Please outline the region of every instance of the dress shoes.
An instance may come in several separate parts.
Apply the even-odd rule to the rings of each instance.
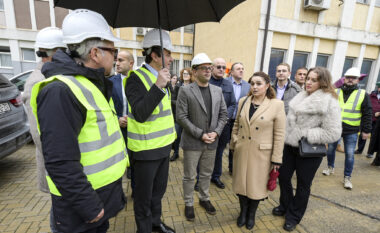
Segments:
[[[284,226],[283,224],[283,229],[289,232],[294,230],[295,229],[297,224],[289,223],[285,222]]]
[[[198,203],[200,203],[200,207],[201,206],[205,209],[207,213],[211,215],[215,215],[216,214],[216,210],[209,200],[205,201],[201,201]]]
[[[211,179],[211,182],[215,184],[218,188],[222,189],[226,188],[225,187],[224,183],[219,180],[221,179]]]
[[[152,232],[165,233],[175,233],[174,229],[171,228],[162,222],[161,221],[160,225],[156,226],[152,226]]]
[[[274,208],[273,207],[272,213],[273,215],[278,216],[283,216],[285,215],[285,211],[280,208],[282,207],[278,206]]]
[[[195,220],[194,207],[192,206],[185,206],[185,216],[188,221],[193,221]]]

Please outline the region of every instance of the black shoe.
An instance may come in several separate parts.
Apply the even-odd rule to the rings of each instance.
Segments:
[[[291,231],[293,231],[296,227],[297,224],[294,224],[285,222],[284,226],[283,224],[283,229],[290,232]]]
[[[211,215],[215,215],[216,214],[216,210],[209,200],[207,201],[200,201],[200,205],[205,209],[207,213]]]
[[[226,188],[225,187],[224,183],[219,180],[221,179],[216,178],[218,179],[211,179],[211,182],[215,184],[218,188],[222,189]]]
[[[199,192],[199,187],[198,180],[194,186],[194,190],[197,192]]]
[[[285,211],[283,210],[282,209],[280,206],[276,206],[278,207],[273,208],[272,213],[273,215],[278,216],[283,216],[285,215]]]
[[[248,203],[249,199],[246,196],[238,195],[240,207],[240,212],[239,216],[237,220],[237,226],[240,227],[244,226],[246,223],[247,219]]]
[[[131,169],[129,166],[127,169],[127,175],[126,173],[127,179],[131,179]]]
[[[357,150],[353,153],[356,154],[362,154],[362,152]]]
[[[152,232],[167,233],[175,233],[174,229],[171,228],[167,226],[167,225],[162,222],[161,222],[159,226],[152,226]]]
[[[179,155],[177,154],[173,154],[170,158],[171,163],[172,162],[176,160],[177,158],[178,160]]]
[[[194,211],[194,207],[192,206],[185,206],[185,216],[188,221],[194,221],[195,217]]]

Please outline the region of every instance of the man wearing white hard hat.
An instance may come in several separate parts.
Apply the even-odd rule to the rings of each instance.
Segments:
[[[351,175],[353,171],[354,161],[354,153],[358,137],[358,132],[362,129],[362,138],[367,139],[371,131],[372,109],[370,100],[368,94],[363,90],[358,87],[360,72],[359,68],[353,67],[345,71],[344,80],[344,85],[336,91],[339,97],[339,102],[341,110],[342,120],[342,136],[344,144],[345,157],[343,187],[350,190],[353,188],[351,179]],[[338,142],[328,144],[327,158],[328,168],[323,170],[323,174],[327,176],[334,174],[335,153]]]
[[[51,61],[53,56],[58,49],[66,50],[66,46],[63,42],[62,33],[61,29],[54,27],[46,27],[37,33],[35,47],[37,56],[41,58],[41,60],[26,81],[24,86],[23,101],[27,110],[28,119],[30,126],[30,132],[32,136],[36,149],[37,178],[38,183],[37,184],[38,188],[43,192],[48,193],[49,191],[45,175],[45,169],[44,162],[41,145],[40,137],[38,133],[36,120],[33,114],[32,109],[30,105],[30,98],[32,87],[37,83],[45,79],[41,71],[42,66],[47,62]],[[53,233],[57,232],[53,224],[51,224],[51,229]],[[52,212],[51,213],[51,217],[53,217]]]
[[[195,78],[195,82],[180,88],[177,100],[177,110],[176,108],[177,121],[183,128],[181,140],[181,146],[184,152],[184,170],[183,187],[185,206],[185,216],[188,221],[194,221],[195,217],[193,196],[195,180],[197,173],[197,167],[199,163],[199,194],[200,206],[204,208],[209,215],[216,215],[216,210],[209,200],[209,188],[211,176],[214,168],[215,156],[219,138],[227,121],[227,108],[224,99],[222,89],[214,85],[208,84],[211,77],[212,62],[205,53],[200,53],[195,56],[192,61],[192,72]]]
[[[125,198],[122,188],[122,177],[129,162],[125,144],[114,109],[111,96],[112,92],[112,83],[104,77],[111,73],[117,50],[113,43],[119,39],[114,37],[106,21],[100,14],[83,9],[73,11],[65,17],[62,25],[63,41],[68,46],[69,54],[59,49],[53,56],[51,62],[47,62],[42,68],[42,72],[47,79],[35,84],[31,92],[30,104],[36,119],[41,141],[46,170],[46,176],[52,201],[54,224],[59,232],[106,232],[109,226],[108,219],[115,216],[125,205]]]
[[[170,80],[170,76],[169,68],[173,60],[171,56],[172,46],[168,32],[162,31],[162,49],[161,46],[159,30],[154,29],[147,32],[143,41],[143,54],[145,57],[145,64],[138,69],[131,72],[129,76],[125,79],[125,92],[128,102],[129,113],[128,118],[128,125],[127,129],[128,133],[128,151],[132,160],[132,167],[134,168],[135,186],[133,191],[134,197],[134,209],[137,232],[141,233],[160,232],[164,232],[171,233],[175,231],[161,221],[162,207],[161,200],[166,191],[168,177],[169,163],[169,157],[172,143],[175,141],[176,135],[173,116],[171,108],[171,94],[167,85]],[[165,66],[161,63],[163,55]]]

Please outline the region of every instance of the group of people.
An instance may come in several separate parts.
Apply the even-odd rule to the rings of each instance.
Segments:
[[[255,72],[248,81],[244,81],[244,65],[238,61],[232,65],[230,76],[225,79],[226,61],[220,57],[212,60],[204,53],[195,54],[190,67],[181,70],[178,83],[168,70],[173,60],[171,53],[173,49],[169,34],[155,29],[148,31],[142,43],[145,64],[133,71],[134,60],[130,52],[117,50],[113,43],[119,40],[114,37],[103,16],[89,10],[81,9],[70,12],[63,21],[62,30],[50,27],[39,31],[36,40],[37,56],[41,57],[41,61],[26,83],[23,97],[26,104],[33,137],[36,144],[37,166],[39,186],[42,191],[51,193],[52,205],[50,214],[51,232],[106,232],[109,226],[108,220],[124,208],[126,200],[122,187],[122,178],[126,171],[131,181],[136,226],[139,233],[162,232],[171,233],[176,231],[161,221],[162,206],[161,201],[166,191],[169,169],[169,161],[175,161],[179,156],[179,146],[183,151],[183,195],[185,206],[184,211],[187,221],[195,221],[193,190],[199,190],[199,204],[211,216],[217,212],[210,200],[209,186],[211,182],[221,189],[226,188],[221,179],[223,151],[229,143],[229,172],[232,176],[233,192],[238,196],[240,207],[237,225],[251,230],[255,224],[255,214],[260,201],[265,200],[268,196],[267,182],[271,171],[279,171],[280,205],[272,210],[273,215],[285,216],[284,230],[292,231],[301,220],[306,210],[313,178],[322,161],[322,157],[303,158],[299,152],[299,141],[305,137],[310,144],[328,144],[328,169],[322,173],[329,175],[334,172],[335,149],[338,141],[343,137],[346,156],[344,179],[344,188],[352,189],[351,176],[353,168],[353,158],[358,132],[366,139],[371,131],[374,136],[379,130],[372,131],[373,124],[371,103],[368,95],[357,87],[359,75],[355,67],[346,72],[342,89],[335,89],[329,71],[323,67],[297,69],[295,83],[290,79],[291,71],[289,64],[282,63],[276,67],[276,81],[272,84],[270,76],[263,72]],[[297,174],[297,190],[294,196],[291,180],[295,170]],[[117,75],[111,75],[115,60]],[[380,114],[380,108],[373,114],[376,120]],[[379,89],[375,96],[380,99]]]

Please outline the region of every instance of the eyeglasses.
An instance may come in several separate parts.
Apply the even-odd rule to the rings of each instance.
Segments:
[[[184,71],[183,75],[189,75],[189,73],[185,73]]]
[[[277,70],[278,73],[282,72],[285,73],[289,71],[285,69],[284,69],[282,70]]]
[[[102,47],[97,47],[97,48],[105,51],[109,51],[112,55],[113,54],[115,60],[117,59],[118,51],[116,48]]]
[[[217,69],[221,69],[225,70],[226,68],[226,66],[221,66],[220,65],[216,66]]]
[[[44,58],[48,57],[48,55],[46,51],[36,51],[37,58],[38,57]]]
[[[351,79],[355,80],[359,78],[360,77],[350,76],[346,76],[345,79]]]
[[[212,67],[210,66],[201,66],[196,68],[199,69],[203,71],[211,71],[212,69]]]

